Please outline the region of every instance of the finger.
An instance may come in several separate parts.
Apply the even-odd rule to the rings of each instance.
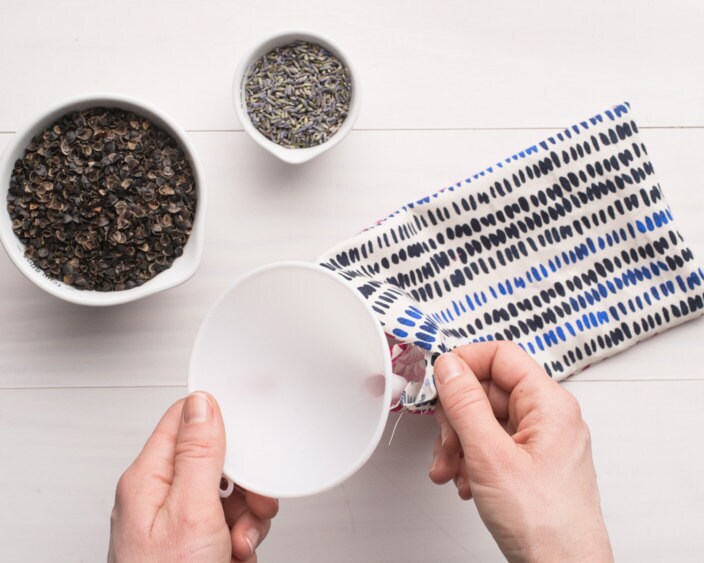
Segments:
[[[220,505],[219,488],[224,463],[225,447],[225,433],[220,410],[214,398],[203,392],[195,392],[188,396],[184,404],[174,454],[174,473],[173,484],[169,497],[180,508],[187,507],[192,514],[198,515]]]
[[[463,463],[457,453],[451,454],[444,449],[441,444],[441,438],[439,435],[434,447],[434,456],[432,465],[429,471],[429,478],[436,484],[443,484],[448,482],[457,474],[460,463]]]
[[[509,394],[498,386],[495,382],[490,379],[488,380],[479,380],[486,394],[495,416],[499,419],[507,419],[509,415]]]
[[[521,420],[530,413],[550,416],[554,415],[548,405],[561,404],[562,389],[527,353],[514,343],[505,342],[487,342],[468,345],[455,349],[453,353],[465,360],[480,380],[490,380],[509,395],[508,408],[509,416],[518,427]]]
[[[247,491],[245,496],[247,505],[250,511],[256,516],[263,519],[272,519],[277,515],[279,508],[279,500],[267,497],[248,491]]]
[[[237,559],[246,561],[253,556],[257,547],[266,537],[269,531],[271,524],[270,519],[260,519],[250,512],[246,510],[237,521],[231,530],[232,552],[233,556]]]
[[[509,452],[514,445],[495,417],[488,399],[479,381],[472,370],[460,356],[452,353],[447,353],[440,356],[435,363],[435,382],[443,409],[448,421],[458,434],[465,456],[471,459],[476,456],[493,457],[502,451]]]
[[[230,495],[230,496],[222,500],[223,510],[228,527],[232,528],[241,515],[248,510],[247,503],[244,494],[236,490]]]
[[[456,348],[453,352],[465,361],[479,381],[490,380],[509,395],[520,382],[529,383],[532,388],[548,388],[557,384],[548,376],[543,368],[527,353],[515,343],[506,341],[492,341],[470,344]]]
[[[245,560],[241,560],[232,555],[230,563],[256,563],[258,562],[258,558],[256,553],[251,557]]]
[[[436,419],[440,425],[441,435],[440,437],[442,446],[448,453],[457,453],[462,450],[459,438],[447,419],[445,413],[443,412],[442,405],[437,405],[435,412]]]
[[[166,499],[174,477],[174,467],[173,463],[181,413],[183,406],[183,400],[179,400],[168,409],[145,444],[142,450],[135,460],[123,475],[118,484],[116,499],[116,505],[119,510],[126,510],[133,509],[133,513],[145,517],[152,518],[164,503]]]
[[[508,418],[508,414],[509,394],[496,384],[489,375],[483,378],[478,376],[475,372],[488,398],[494,413],[497,418]],[[436,418],[440,425],[447,420],[442,410],[442,407],[439,403],[435,410]],[[451,452],[454,448],[454,444],[450,443]],[[458,348],[453,352],[457,353],[462,348]],[[460,447],[458,442],[457,447]]]
[[[458,494],[462,500],[470,500],[472,497],[471,485],[468,476],[467,466],[462,459],[462,463],[459,465],[457,473],[453,480],[457,489]]]
[[[264,519],[271,519],[275,517],[279,509],[279,504],[278,500],[267,497],[248,491],[240,491],[235,489],[231,495],[222,501],[227,524],[231,528],[236,521],[244,512],[248,510],[258,517]]]

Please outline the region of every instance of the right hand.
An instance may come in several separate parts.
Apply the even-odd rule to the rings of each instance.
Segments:
[[[430,479],[439,484],[454,480],[461,499],[473,498],[482,519],[509,561],[570,562],[613,562],[609,539],[602,516],[589,432],[576,399],[548,376],[542,368],[517,345],[507,342],[487,342],[463,346],[438,358],[435,364],[435,378],[441,404],[435,414],[442,430],[435,447]]]

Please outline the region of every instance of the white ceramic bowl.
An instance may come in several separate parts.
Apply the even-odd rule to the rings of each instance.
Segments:
[[[360,109],[360,90],[358,78],[348,57],[337,44],[325,37],[309,31],[287,31],[270,37],[251,49],[243,59],[236,71],[233,84],[233,100],[237,115],[244,129],[258,144],[283,161],[292,164],[303,163],[328,150],[337,144],[351,131]],[[275,48],[286,45],[297,40],[319,44],[338,58],[349,70],[352,86],[350,105],[348,115],[339,130],[326,142],[310,148],[287,148],[279,145],[268,139],[254,127],[247,112],[244,91],[245,81],[252,66],[263,56]]]
[[[194,345],[189,370],[189,391],[203,390],[212,394],[221,406],[228,441],[223,473],[245,489],[275,498],[299,497],[314,494],[338,485],[361,467],[373,453],[382,435],[389,411],[394,384],[388,345],[380,324],[369,305],[358,291],[339,276],[320,266],[297,262],[284,262],[259,269],[240,279],[220,298],[204,319]]]
[[[49,293],[67,301],[83,305],[98,306],[114,305],[129,302],[183,283],[193,275],[197,268],[202,254],[206,205],[205,183],[201,165],[190,141],[172,119],[156,108],[144,102],[128,96],[113,94],[94,94],[81,96],[64,101],[48,109],[17,133],[6,148],[0,161],[0,239],[8,255],[20,271],[35,284]],[[92,107],[112,107],[128,110],[147,118],[166,132],[178,142],[188,159],[195,179],[198,196],[197,207],[191,234],[183,250],[183,254],[174,261],[171,267],[140,286],[127,290],[107,292],[78,289],[49,277],[24,256],[25,247],[13,232],[6,201],[12,171],[15,161],[23,156],[26,147],[34,136],[62,116],[70,112],[84,110]]]

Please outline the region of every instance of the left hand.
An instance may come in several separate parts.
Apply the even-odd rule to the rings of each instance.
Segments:
[[[230,563],[240,561],[256,563],[255,549],[268,533],[271,521],[278,511],[278,501],[247,492],[236,491],[222,502],[218,495],[225,454],[225,432],[219,407],[213,397],[205,393],[196,392],[172,405],[161,420],[137,458],[125,472],[118,483],[112,516],[108,561],[112,563],[189,561],[195,563]]]

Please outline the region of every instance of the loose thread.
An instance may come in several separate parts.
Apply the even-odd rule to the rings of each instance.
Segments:
[[[403,416],[406,412],[405,408],[399,416],[395,424],[394,425],[387,447],[390,447],[395,434],[398,426]]]

